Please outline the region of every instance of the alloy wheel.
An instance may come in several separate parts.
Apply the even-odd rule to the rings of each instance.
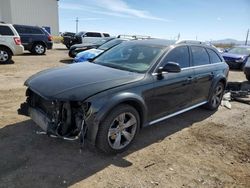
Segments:
[[[43,54],[45,49],[43,45],[39,44],[38,43],[35,47],[35,52],[38,54]]]
[[[3,50],[0,50],[0,61],[2,62],[6,62],[8,60],[9,56],[7,52]]]
[[[116,150],[122,149],[128,145],[133,139],[136,133],[137,126],[137,122],[136,118],[132,113],[126,112],[124,113],[122,113],[115,118],[110,126],[108,133],[108,142],[111,148],[115,149]]]
[[[224,91],[223,85],[222,84],[218,84],[216,88],[215,89],[212,99],[212,106],[215,107],[219,106],[221,101],[222,96]]]

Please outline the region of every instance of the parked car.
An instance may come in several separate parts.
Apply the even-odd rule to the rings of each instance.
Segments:
[[[228,50],[224,53],[222,55],[225,60],[229,66],[230,68],[237,69],[243,69],[247,60],[250,55],[250,46],[237,46],[232,48]]]
[[[245,65],[244,70],[244,74],[245,74],[248,81],[250,81],[250,59],[249,57]]]
[[[53,44],[52,40],[52,36],[44,29],[40,27],[36,26],[19,25],[15,24],[13,25],[19,34],[21,38],[22,44],[24,46],[25,50],[27,50],[34,54],[39,55],[41,55],[45,53],[46,51],[46,49],[52,49]]]
[[[218,52],[222,53],[225,52],[225,49],[220,47],[215,48],[219,51]]]
[[[12,56],[15,55],[22,54],[24,50],[24,48],[21,43],[20,37],[14,27],[10,24],[0,23],[0,63],[7,63],[11,61],[12,60]]]
[[[74,58],[78,53],[89,49],[96,48],[97,48],[102,45],[109,41],[114,39],[114,37],[97,38],[92,38],[94,37],[88,38],[86,36],[85,40],[86,39],[84,43],[80,44],[76,44],[70,47],[68,54],[70,57]]]
[[[81,62],[87,61],[94,58],[104,52],[121,43],[125,41],[129,41],[127,39],[117,38],[118,39],[114,39],[107,42],[95,49],[96,48],[92,49],[91,49],[77,53],[77,54],[73,61],[74,62],[76,63]]]
[[[97,57],[93,62],[78,63],[44,71],[30,77],[24,84],[28,87],[26,92],[27,100],[18,110],[19,114],[27,115],[49,135],[70,140],[86,138],[91,143],[107,153],[116,153],[124,151],[131,145],[140,129],[146,126],[152,125],[197,107],[205,105],[209,110],[216,110],[220,104],[226,84],[229,70],[228,66],[215,48],[204,44],[183,43],[168,45],[169,41],[158,39],[150,39],[148,40],[138,40],[125,42],[118,45]]]
[[[83,40],[85,37],[109,37],[111,36],[107,33],[93,32],[79,32],[77,33],[73,36],[63,36],[63,43],[68,49],[73,45],[77,44],[81,44],[84,43]]]

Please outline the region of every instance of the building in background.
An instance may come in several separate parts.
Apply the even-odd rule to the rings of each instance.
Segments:
[[[43,27],[53,35],[58,35],[59,33],[59,29],[58,6],[58,0],[0,0],[0,21],[2,21],[6,23],[17,24],[30,25]]]

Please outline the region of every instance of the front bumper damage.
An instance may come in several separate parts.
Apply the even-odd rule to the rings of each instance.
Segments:
[[[79,139],[83,145],[85,135],[87,130],[87,126],[85,122],[86,114],[88,110],[89,106],[83,103],[77,102],[58,102],[48,101],[44,99],[40,96],[28,89],[26,93],[27,97],[26,102],[22,103],[18,110],[18,114],[28,116],[44,131],[37,134],[45,134],[52,137],[61,138],[65,140],[75,140]]]

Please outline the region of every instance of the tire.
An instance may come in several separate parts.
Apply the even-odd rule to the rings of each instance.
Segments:
[[[9,63],[10,62],[12,58],[12,54],[10,50],[9,49],[4,47],[0,47],[0,63],[4,63],[2,64],[7,63]]]
[[[45,54],[46,50],[46,46],[44,44],[40,43],[37,43],[33,45],[32,50],[31,50],[33,54],[40,55],[41,55]]]
[[[119,105],[109,112],[105,119],[100,123],[98,132],[97,136],[97,140],[96,144],[98,148],[106,153],[111,154],[120,153],[126,150],[133,142],[139,130],[140,120],[139,115],[136,109],[129,105]],[[129,122],[128,126],[125,124]]]
[[[225,87],[225,85],[221,82],[219,82],[215,87],[212,92],[212,95],[209,100],[207,104],[205,104],[205,108],[207,108],[209,110],[217,110],[221,103],[222,98],[224,93]]]

